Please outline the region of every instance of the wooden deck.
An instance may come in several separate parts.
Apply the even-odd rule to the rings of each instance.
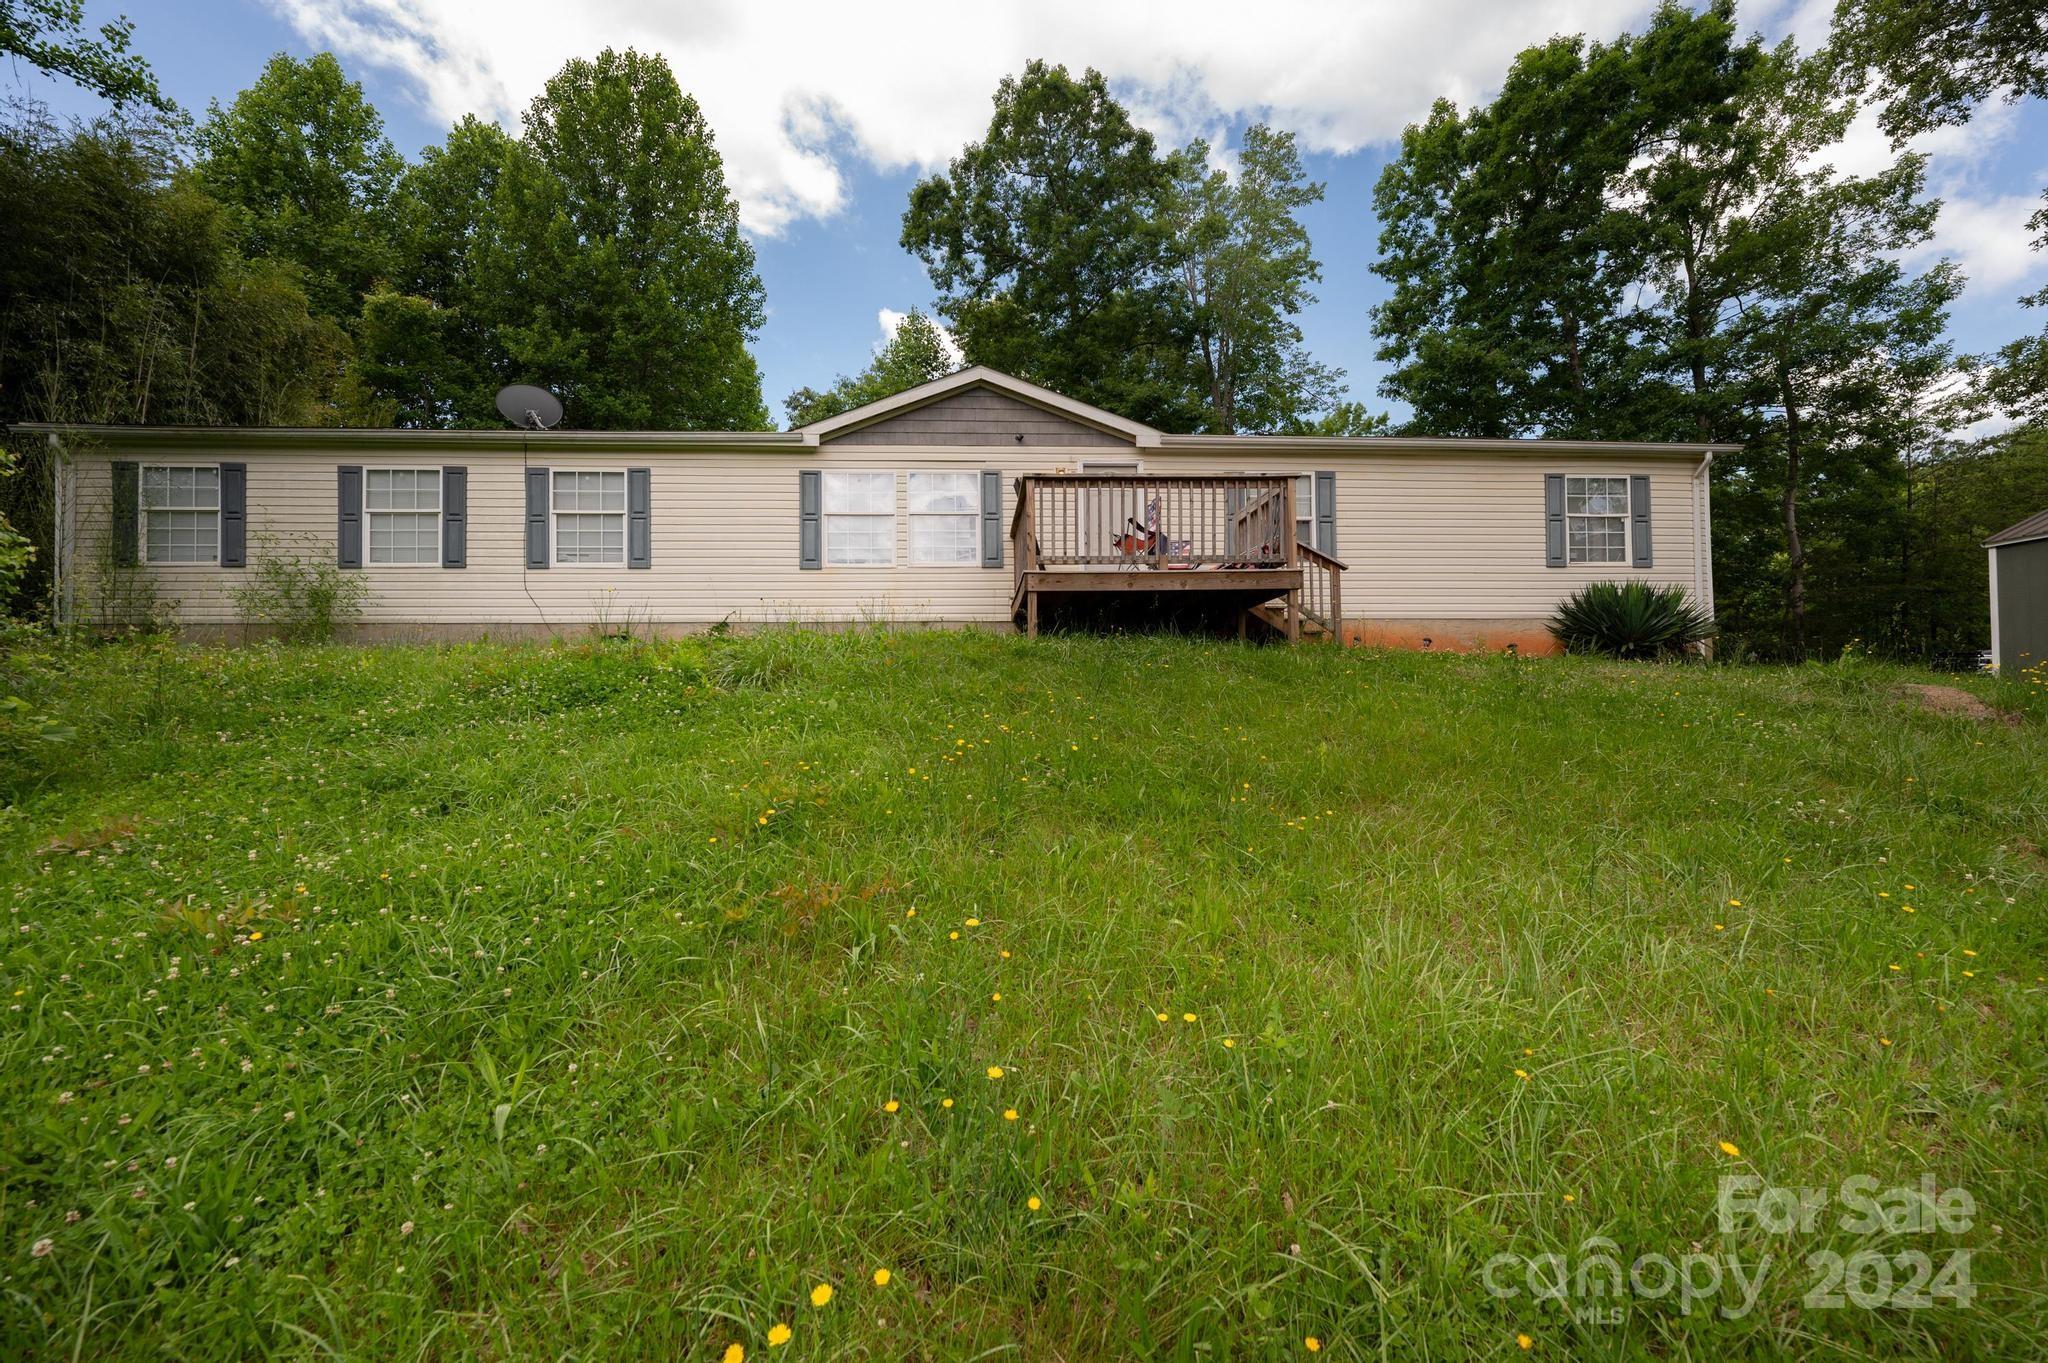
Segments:
[[[1291,640],[1336,634],[1341,615],[1342,562],[1297,541],[1294,477],[1287,475],[1172,476],[1025,475],[1018,479],[1012,527],[1013,615],[1018,626],[1035,637],[1043,616],[1065,604],[1118,596],[1141,607],[1199,599],[1236,615],[1240,635],[1257,628]]]

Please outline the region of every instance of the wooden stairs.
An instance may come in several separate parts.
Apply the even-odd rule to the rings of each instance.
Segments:
[[[1252,606],[1245,613],[1247,620],[1258,622],[1275,637],[1285,639],[1287,632],[1286,608],[1283,600],[1277,600]],[[1336,633],[1328,617],[1304,607],[1301,617],[1301,640],[1326,639],[1336,638]]]

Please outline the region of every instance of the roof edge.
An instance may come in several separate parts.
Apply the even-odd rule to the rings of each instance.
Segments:
[[[524,431],[516,429],[436,430],[348,427],[251,427],[143,426],[72,423],[23,422],[6,428],[13,434],[164,449],[199,448],[423,448],[497,450],[765,449],[800,451],[805,444],[795,432]]]
[[[1661,442],[1429,436],[1366,436],[1169,434],[1160,437],[1163,449],[1236,451],[1247,450],[1401,451],[1406,450],[1524,454],[1624,454],[1693,459],[1739,452],[1742,446],[1710,442]]]
[[[1981,545],[1987,549],[2032,542],[2048,538],[2048,510],[2043,510],[2018,522],[1991,536]]]

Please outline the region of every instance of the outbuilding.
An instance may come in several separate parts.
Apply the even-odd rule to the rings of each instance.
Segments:
[[[2027,669],[2048,667],[2048,510],[2044,510],[1986,540],[1989,559],[1992,654],[1994,665],[2003,673],[2016,676]]]

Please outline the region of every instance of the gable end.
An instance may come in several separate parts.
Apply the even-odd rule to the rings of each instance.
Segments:
[[[942,446],[1131,448],[1133,441],[991,389],[978,387],[946,395],[926,404],[850,430],[824,435],[822,443],[856,446]]]

